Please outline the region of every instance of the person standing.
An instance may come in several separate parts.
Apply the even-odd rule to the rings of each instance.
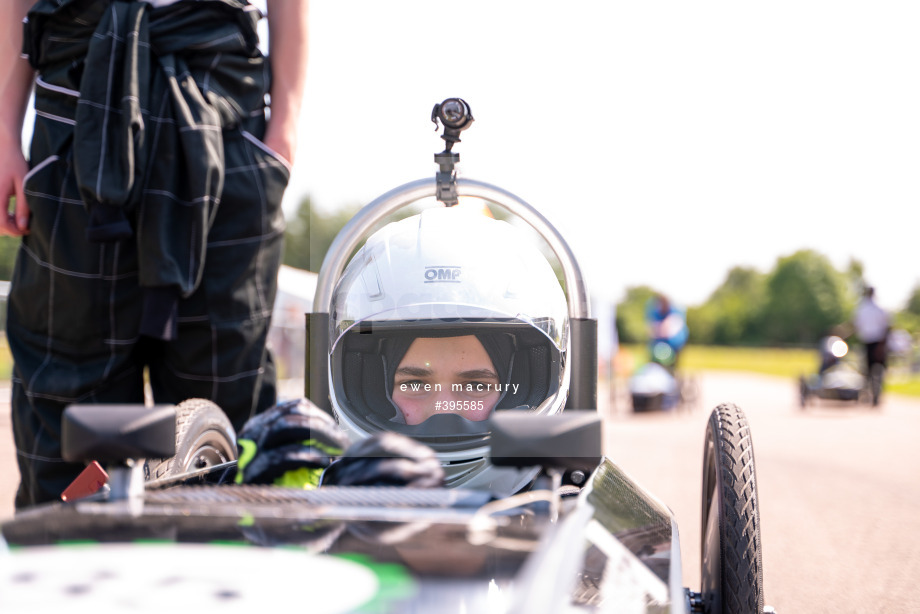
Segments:
[[[888,315],[874,300],[874,287],[866,287],[863,296],[854,313],[852,325],[855,333],[859,341],[864,345],[867,375],[872,383],[872,405],[878,405],[881,388],[881,380],[887,361],[887,338],[890,331],[890,320]]]
[[[284,225],[281,203],[295,153],[307,55],[307,0],[268,0],[269,60],[258,50],[257,23],[262,14],[245,0],[6,0],[0,4],[4,61],[0,66],[0,185],[11,207],[0,219],[0,234],[23,237],[9,295],[8,337],[14,360],[11,407],[21,481],[15,503],[18,508],[56,499],[82,468],[60,459],[61,412],[71,403],[143,403],[146,372],[156,403],[177,403],[192,397],[208,398],[223,408],[236,428],[275,403],[274,369],[265,346],[281,259]],[[35,124],[27,163],[22,153],[21,134],[28,98],[35,85]]]
[[[647,304],[645,314],[649,332],[649,346],[652,361],[663,365],[673,371],[677,364],[680,352],[686,344],[689,336],[689,330],[686,323],[686,316],[684,310],[672,304],[668,297],[660,293],[652,297]]]

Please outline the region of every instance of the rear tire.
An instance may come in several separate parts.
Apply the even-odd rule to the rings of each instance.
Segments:
[[[634,413],[640,413],[658,411],[662,410],[663,402],[663,394],[658,393],[651,395],[632,395],[632,405]]]
[[[702,506],[702,547],[701,594],[706,613],[714,614],[761,614],[764,606],[760,524],[753,449],[748,422],[741,409],[732,404],[723,404],[713,410],[708,423],[704,447]]]
[[[174,477],[237,459],[236,434],[226,414],[214,403],[205,399],[189,399],[176,406],[176,455],[166,459],[148,459],[145,466],[145,476],[148,481]]]

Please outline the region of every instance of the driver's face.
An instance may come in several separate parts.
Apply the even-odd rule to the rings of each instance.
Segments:
[[[438,413],[456,413],[472,421],[479,421],[487,418],[500,398],[499,378],[487,352],[474,335],[457,337],[433,338],[419,338],[413,341],[395,372],[392,399],[402,413],[407,424],[415,425]]]

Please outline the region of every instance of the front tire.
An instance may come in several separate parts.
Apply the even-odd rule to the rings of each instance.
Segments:
[[[226,414],[214,403],[205,399],[189,399],[176,406],[176,455],[166,459],[148,459],[144,470],[148,481],[175,477],[237,459],[236,434]]]
[[[760,524],[754,456],[749,425],[741,409],[732,404],[722,404],[712,411],[707,428],[704,449],[702,492],[702,546],[701,595],[706,613],[714,614],[760,614],[764,607]]]

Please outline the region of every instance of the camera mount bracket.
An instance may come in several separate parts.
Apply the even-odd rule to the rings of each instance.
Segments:
[[[459,153],[451,152],[454,144],[460,142],[459,133],[469,128],[474,120],[469,105],[461,98],[449,98],[434,106],[431,115],[431,120],[436,126],[436,131],[439,123],[443,125],[444,133],[440,136],[445,142],[446,146],[443,152],[435,154],[434,158],[439,167],[436,177],[437,185],[436,198],[448,207],[456,205],[458,201],[456,182],[457,178],[455,166],[459,161]]]

